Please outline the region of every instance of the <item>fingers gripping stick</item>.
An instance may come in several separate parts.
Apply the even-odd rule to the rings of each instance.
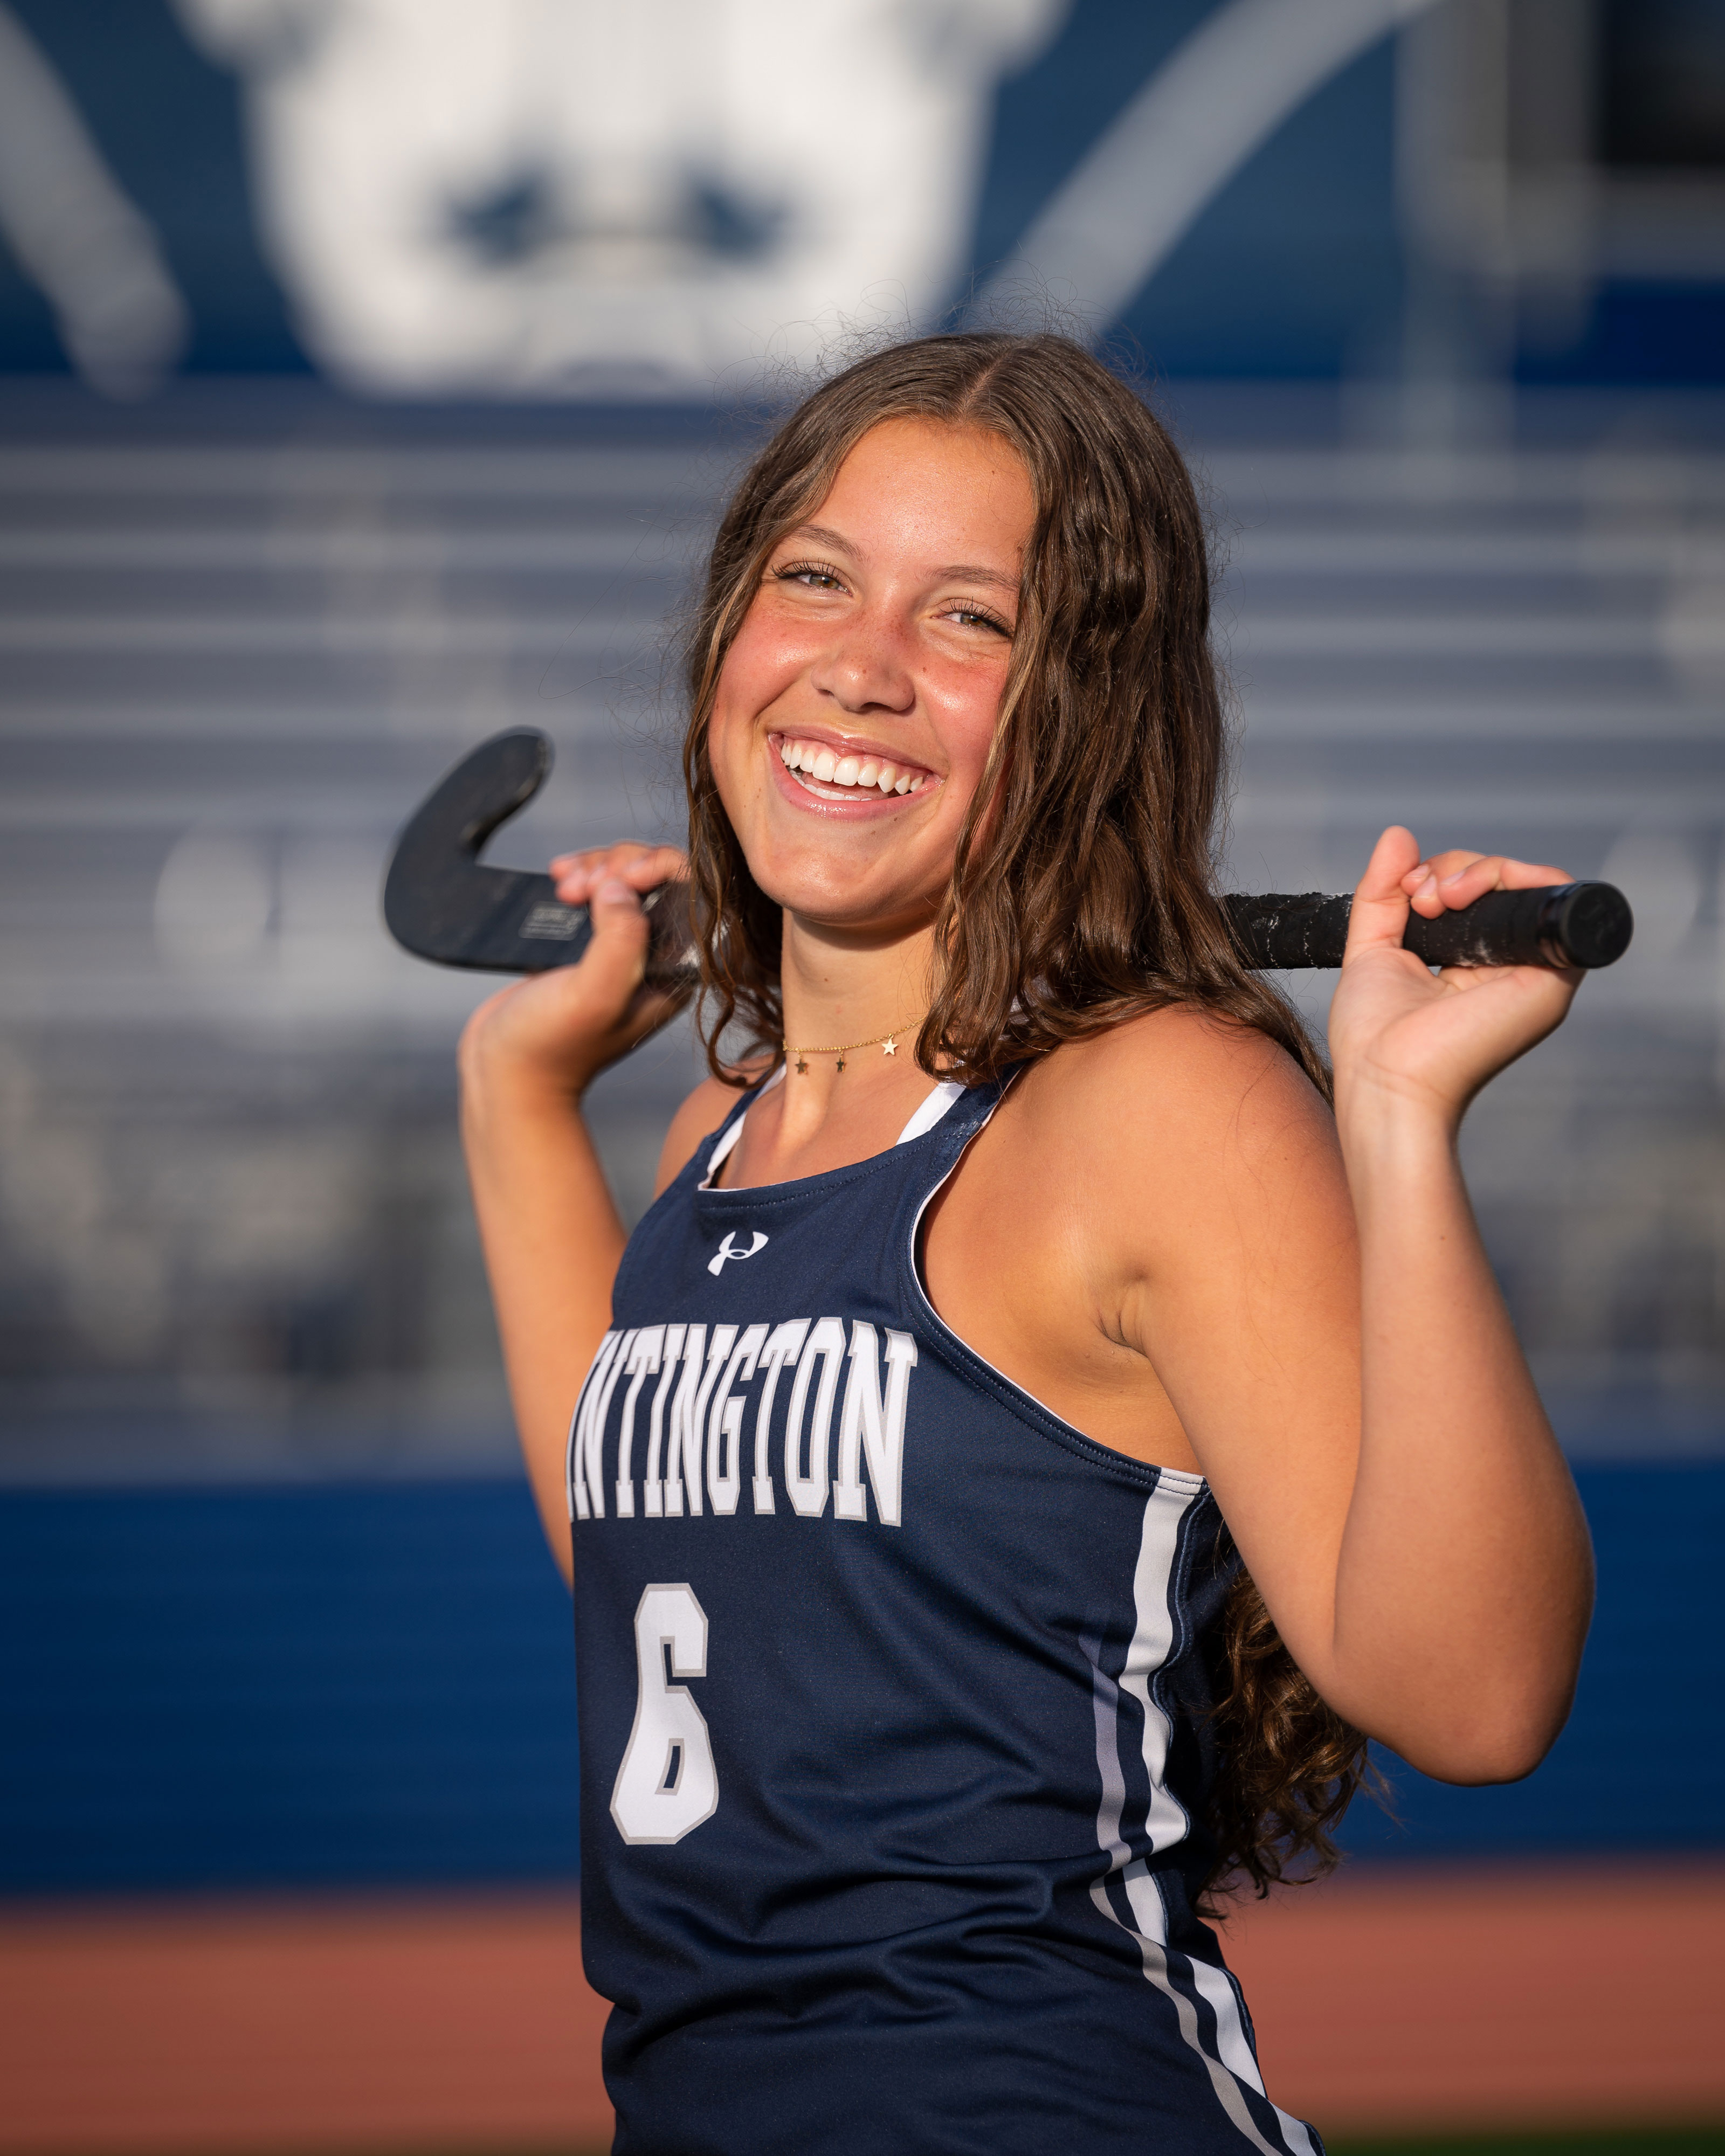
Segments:
[[[552,765],[551,743],[540,731],[521,727],[495,735],[476,747],[449,771],[403,828],[388,867],[383,894],[384,921],[397,941],[414,954],[445,965],[499,973],[536,973],[578,962],[592,936],[588,908],[562,904],[548,875],[481,865],[478,855],[488,838],[537,793]],[[1489,895],[1432,920],[1410,913],[1402,942],[1429,964],[1474,967],[1530,965],[1595,968],[1613,963],[1629,946],[1634,921],[1624,894],[1606,883],[1581,882]],[[1347,895],[1233,895],[1224,901],[1249,965],[1263,969],[1332,968],[1341,965],[1353,901]],[[647,978],[651,985],[680,995],[692,993],[697,973],[684,886],[668,883],[643,900],[652,920]]]

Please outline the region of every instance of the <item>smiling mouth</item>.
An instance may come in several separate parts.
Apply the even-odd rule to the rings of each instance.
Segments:
[[[934,782],[934,773],[922,766],[890,760],[875,754],[834,750],[829,743],[784,735],[774,742],[779,758],[798,784],[818,798],[837,801],[914,794]]]

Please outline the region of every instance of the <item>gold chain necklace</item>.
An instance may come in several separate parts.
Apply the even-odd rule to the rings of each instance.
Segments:
[[[886,1057],[897,1054],[899,1035],[908,1030],[908,1025],[921,1023],[919,1019],[896,1028],[889,1034],[866,1040],[836,1047],[819,1047],[793,1048],[788,1040],[781,1040],[787,1059],[795,1058],[793,1067],[799,1075],[806,1073],[809,1066],[806,1060],[809,1056],[833,1055],[838,1058],[835,1075],[845,1070],[845,1059],[859,1050],[872,1046],[880,1046]]]

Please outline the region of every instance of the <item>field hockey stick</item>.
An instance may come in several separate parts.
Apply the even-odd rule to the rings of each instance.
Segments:
[[[521,727],[495,735],[472,750],[446,774],[403,827],[388,865],[383,892],[384,921],[397,942],[418,956],[450,967],[508,973],[536,973],[578,962],[592,934],[587,908],[561,902],[548,875],[481,865],[478,855],[491,834],[538,793],[552,766],[552,744],[539,730]],[[1402,944],[1429,964],[1476,967],[1530,965],[1595,968],[1612,964],[1629,946],[1634,921],[1625,895],[1608,883],[1586,881],[1486,895],[1469,906],[1430,919],[1410,912]],[[1223,901],[1250,966],[1276,970],[1340,967],[1347,938],[1352,897],[1316,893],[1228,896]],[[696,976],[684,886],[671,883],[649,893],[643,901],[652,919],[647,981],[679,996],[692,993]]]

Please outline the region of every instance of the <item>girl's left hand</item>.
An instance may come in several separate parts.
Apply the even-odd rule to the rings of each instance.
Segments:
[[[1345,1118],[1373,1100],[1422,1104],[1439,1111],[1452,1127],[1483,1084],[1553,1030],[1564,1017],[1582,976],[1579,971],[1529,967],[1445,968],[1435,974],[1400,942],[1410,907],[1428,917],[1465,906],[1490,891],[1538,887],[1571,880],[1561,869],[1454,850],[1424,860],[1409,830],[1393,826],[1380,837],[1354,896],[1346,955],[1328,1020],[1339,1112]]]

